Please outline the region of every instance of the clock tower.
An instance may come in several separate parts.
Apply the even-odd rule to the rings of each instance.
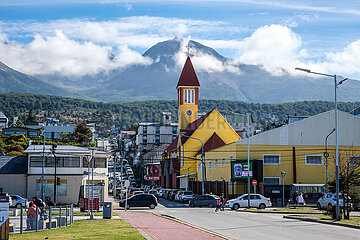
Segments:
[[[191,61],[190,57],[187,57],[186,61],[181,74],[177,85],[178,97],[178,112],[179,126],[179,130],[184,129],[192,122],[198,119],[198,109],[199,89],[200,85],[196,74]]]

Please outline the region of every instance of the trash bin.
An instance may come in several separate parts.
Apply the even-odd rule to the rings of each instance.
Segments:
[[[113,203],[111,202],[104,202],[103,207],[103,218],[106,219],[111,219],[113,216]]]

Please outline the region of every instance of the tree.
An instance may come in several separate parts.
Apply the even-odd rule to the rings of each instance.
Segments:
[[[350,215],[351,207],[348,197],[355,198],[355,196],[351,196],[351,189],[356,186],[360,184],[360,157],[352,149],[347,150],[339,151],[339,191],[343,197],[343,206],[344,219],[349,219]],[[330,192],[336,192],[336,181],[329,181],[329,188]]]
[[[35,116],[33,108],[31,108],[29,112],[25,121],[25,124],[32,125],[37,124],[36,120],[36,116]]]
[[[89,145],[91,140],[91,138],[93,135],[93,134],[89,128],[87,127],[86,120],[82,120],[84,121],[80,121],[75,130],[74,135],[75,141],[83,145]]]

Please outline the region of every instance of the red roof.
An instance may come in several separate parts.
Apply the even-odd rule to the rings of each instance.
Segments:
[[[204,145],[204,152],[207,152],[216,149],[225,145],[225,142],[214,132],[213,134]],[[202,149],[200,149],[196,155],[200,154],[202,153]]]
[[[177,88],[181,86],[196,86],[200,87],[200,85],[198,79],[191,61],[190,57],[187,57],[186,61],[179,79],[177,86]]]

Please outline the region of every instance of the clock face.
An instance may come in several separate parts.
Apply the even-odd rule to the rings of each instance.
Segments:
[[[186,113],[189,117],[190,116],[192,115],[192,111],[190,109],[186,111]]]

